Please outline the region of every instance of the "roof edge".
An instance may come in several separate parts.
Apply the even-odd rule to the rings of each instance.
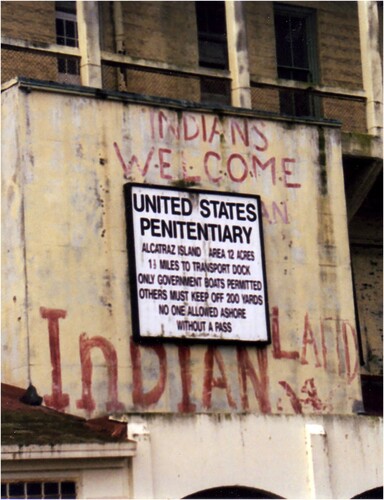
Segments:
[[[1,455],[1,461],[7,460],[14,461],[23,460],[50,459],[76,459],[109,458],[121,458],[132,457],[136,455],[137,445],[135,441],[130,440],[125,442],[109,443],[86,443],[47,445],[30,445],[24,446],[20,445],[6,445],[2,446]]]
[[[184,111],[197,112],[214,113],[231,116],[235,116],[247,118],[264,119],[295,124],[322,126],[337,128],[341,128],[342,123],[338,120],[306,117],[305,118],[288,116],[260,110],[237,107],[226,105],[215,105],[183,100],[139,94],[109,90],[99,88],[76,85],[64,84],[56,82],[33,79],[20,76],[5,83],[2,87],[2,91],[5,91],[11,87],[16,85],[21,89],[27,92],[35,90],[69,94],[105,100],[116,101],[127,103],[146,105]]]

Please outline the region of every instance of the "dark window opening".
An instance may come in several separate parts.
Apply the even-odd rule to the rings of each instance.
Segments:
[[[66,1],[60,1],[55,3],[56,7],[56,43],[60,45],[72,47],[78,47],[78,35],[76,9],[76,2],[72,1],[64,2]],[[58,57],[58,69],[59,73],[69,75],[80,75],[79,59],[68,57]]]
[[[368,415],[383,416],[383,376],[365,375],[361,375],[362,394],[363,398],[364,413]]]
[[[276,4],[274,10],[277,69],[277,76],[282,79],[310,83],[315,83],[317,79],[316,51],[315,44],[316,29],[315,10],[305,9]],[[293,116],[318,116],[318,101],[307,92],[298,90],[281,90],[280,95],[280,109],[281,113]]]
[[[55,4],[56,11],[65,12],[71,14],[75,14],[76,16],[76,1],[56,1]]]
[[[226,25],[225,2],[221,1],[195,1],[198,42],[199,66],[219,70],[228,70],[228,57]],[[201,78],[200,87],[201,102],[215,104],[230,104],[230,88],[229,81],[219,79]]]
[[[6,499],[76,499],[76,483],[72,481],[50,481],[44,482],[32,481],[24,482],[21,481],[17,482],[3,482],[1,485],[1,498]]]
[[[203,77],[205,78],[201,78],[200,82],[201,102],[209,103],[210,102],[218,104],[230,105],[230,83],[228,80],[220,79],[214,79]]]
[[[217,69],[228,69],[227,42],[226,28],[225,5],[224,1],[195,1],[198,36],[199,65],[205,67]]]
[[[56,20],[56,40],[59,45],[62,45],[74,47],[78,47],[77,22],[73,19],[69,19],[58,17]]]

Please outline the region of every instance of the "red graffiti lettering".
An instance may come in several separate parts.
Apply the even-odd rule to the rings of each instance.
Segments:
[[[201,180],[201,176],[197,175],[189,175],[187,169],[187,163],[186,163],[183,151],[181,153],[182,166],[183,176],[184,181],[189,182],[200,182]],[[190,167],[191,171],[193,168],[191,165]]]
[[[290,223],[288,215],[287,202],[280,202],[280,206],[281,204],[285,212],[283,212],[277,204],[277,203],[273,201],[272,204],[272,210],[275,222],[277,221],[276,216],[277,213],[283,223],[288,224]]]
[[[246,146],[250,146],[249,145],[248,123],[246,119],[242,121],[243,126],[243,130],[242,130],[238,121],[233,119],[231,121],[231,135],[232,145],[236,145],[236,135],[235,131],[237,131],[242,143]]]
[[[221,118],[217,116],[211,116],[203,114],[198,115],[194,114],[184,113],[179,121],[175,113],[169,113],[163,110],[157,111],[150,110],[149,115],[151,138],[153,141],[163,140],[169,143],[173,138],[177,140],[191,141],[197,139],[205,143],[213,143],[218,139],[225,138],[227,142],[233,145],[241,144],[248,148],[250,144],[258,151],[265,151],[269,146],[267,136],[262,132],[261,128],[266,126],[263,122],[249,126],[249,121],[246,119],[238,119],[230,118],[228,121],[228,130],[223,129]]]
[[[324,322],[322,319],[320,324],[321,338],[322,353],[323,359],[323,364],[325,371],[327,368],[327,348],[325,340],[325,333]]]
[[[325,410],[329,407],[321,401],[318,395],[317,389],[313,378],[305,380],[304,384],[301,389],[302,393],[308,396],[304,398],[299,398],[288,382],[284,381],[280,381],[279,383],[285,391],[290,401],[291,405],[293,409],[296,414],[301,414],[303,411],[303,405],[312,407],[312,409],[318,411]]]
[[[214,387],[226,390],[226,394],[228,403],[232,408],[236,408],[236,404],[232,397],[225,372],[225,365],[221,354],[215,347],[209,347],[206,352],[204,360],[205,370],[203,388],[203,396],[202,400],[204,408],[208,409],[211,407],[212,389]],[[217,364],[222,377],[216,378],[213,375],[213,370],[214,360]]]
[[[157,139],[156,138],[155,131],[155,114],[154,110],[151,109],[149,113],[150,119],[151,138],[153,140]]]
[[[178,411],[185,413],[190,413],[196,411],[196,405],[190,402],[190,393],[192,384],[192,380],[190,366],[190,348],[186,346],[178,346],[178,355],[179,359],[180,371],[182,390],[182,401],[178,405]]]
[[[356,331],[354,327],[346,320],[335,319],[336,329],[336,345],[338,364],[338,373],[340,377],[346,372],[348,383],[351,383],[358,373],[358,349]],[[351,353],[354,357],[354,363],[351,362]],[[348,337],[352,338],[352,342],[348,341]],[[332,318],[325,318],[328,320],[332,320]]]
[[[208,160],[211,156],[215,158],[220,162],[221,160],[221,156],[213,151],[210,151],[205,154],[204,159],[204,163],[203,161],[204,167],[205,173],[206,173],[210,181],[214,183],[219,183],[222,177],[223,176],[214,177],[211,175],[210,170],[208,164]]]
[[[123,169],[124,175],[126,179],[132,174],[133,166],[136,165],[141,175],[145,177],[148,171],[155,149],[153,146],[148,153],[144,167],[142,168],[136,155],[133,155],[127,165],[123,158],[120,150],[118,144],[115,142],[113,143],[116,154]]]
[[[214,117],[214,120],[211,129],[211,131],[208,143],[212,143],[213,139],[214,139],[215,135],[218,135],[220,139],[220,137],[222,132],[220,127],[219,126],[219,121],[217,117]]]
[[[248,172],[248,167],[246,162],[240,154],[234,153],[229,156],[227,163],[227,168],[230,179],[234,182],[238,182],[238,183],[242,182],[246,179]],[[234,159],[238,159],[241,165],[240,166],[240,171],[241,171],[239,176],[235,176],[232,169],[233,169],[232,164],[232,163]]]
[[[169,155],[172,154],[172,150],[163,148],[160,148],[158,152],[159,156],[160,173],[160,177],[163,179],[173,179],[173,177],[165,172],[164,170],[170,168],[172,164],[165,160],[165,155]]]
[[[266,204],[263,202],[261,202],[261,207],[262,217],[267,220],[268,220],[269,224],[273,223],[272,222],[270,219],[268,210],[267,209]]]
[[[299,351],[286,351],[281,349],[280,338],[279,315],[279,307],[273,307],[272,310],[272,343],[273,351],[272,351],[274,359],[283,359],[281,358],[290,359],[299,359]]]
[[[183,117],[183,137],[185,141],[190,141],[196,138],[199,134],[199,128],[197,124],[196,119],[193,115],[184,114]],[[193,132],[190,132],[189,128],[190,120],[192,120],[194,128]]]
[[[141,351],[138,345],[131,339],[130,344],[130,348],[132,364],[133,380],[133,391],[132,396],[134,404],[140,407],[147,407],[158,402],[164,391],[166,382],[167,370],[167,361],[165,348],[161,345],[152,346],[148,346],[144,349],[152,349],[158,357],[159,361],[159,377],[156,385],[149,392],[144,392],[142,372]]]
[[[313,409],[318,411],[327,409],[327,405],[323,403],[320,399],[318,395],[317,389],[313,378],[311,378],[306,380],[301,390],[302,393],[307,394],[306,398],[301,399],[302,403],[306,405],[312,406]]]
[[[203,142],[206,142],[207,140],[207,131],[205,115],[201,115],[202,130]]]
[[[256,125],[252,125],[251,128],[251,132],[255,132],[256,136],[256,139],[259,140],[261,139],[261,144],[259,145],[255,143],[254,145],[253,143],[254,148],[258,151],[265,151],[267,150],[269,145],[267,137],[264,135]],[[261,123],[262,126],[265,126],[265,123]]]
[[[300,400],[290,385],[285,381],[280,381],[279,383],[283,388],[286,392],[287,396],[288,396],[293,409],[296,415],[297,414],[301,414],[302,412],[302,406]]]
[[[355,329],[346,321],[342,321],[342,336],[344,347],[346,366],[346,370],[348,383],[351,383],[356,376],[358,372],[358,349],[356,333]],[[352,368],[351,357],[352,352],[354,356],[354,363]],[[348,340],[348,337],[352,338],[351,346]]]
[[[308,364],[307,357],[307,345],[312,345],[316,361],[315,367],[320,367],[321,365],[318,354],[318,350],[314,334],[309,321],[308,312],[305,316],[304,332],[303,333],[302,345],[301,358],[300,357],[301,364]]]
[[[161,139],[165,139],[164,138],[167,133],[172,134],[178,141],[180,137],[179,125],[175,126],[172,122],[172,118],[171,117],[171,122],[168,122],[168,119],[162,110],[158,113],[159,127],[159,134]]]
[[[343,367],[342,365],[343,359],[341,351],[342,348],[340,344],[341,344],[341,340],[340,339],[341,335],[340,324],[340,320],[335,320],[336,324],[336,345],[338,364],[338,375],[342,377],[343,371]]]
[[[275,224],[278,222],[277,215],[279,216],[281,222],[285,224],[290,224],[290,221],[288,213],[288,202],[284,201],[278,202],[283,208],[281,210],[276,201],[272,201],[272,204],[269,211],[265,202],[261,202],[262,215],[265,220],[267,220],[269,224]],[[273,217],[269,214],[272,213]]]
[[[108,372],[108,394],[109,400],[106,404],[107,411],[111,412],[124,410],[124,405],[118,401],[118,376],[117,357],[116,352],[112,344],[105,338],[98,336],[88,338],[86,333],[82,333],[79,338],[79,345],[81,365],[82,375],[82,398],[76,402],[77,408],[86,410],[90,414],[96,407],[95,402],[92,396],[92,374],[93,366],[91,358],[91,350],[98,347],[103,353],[107,366]]]
[[[302,184],[298,183],[292,183],[288,182],[287,178],[293,174],[292,170],[288,170],[288,164],[291,163],[296,163],[296,159],[287,158],[283,158],[282,161],[282,168],[284,175],[284,186],[288,188],[300,188]]]
[[[249,377],[252,383],[254,389],[254,393],[258,402],[261,412],[265,414],[271,412],[271,406],[269,398],[268,388],[269,384],[267,351],[264,349],[257,349],[256,352],[259,370],[259,376],[256,372],[249,357],[249,351],[242,347],[238,347],[237,350],[237,355],[239,375],[241,396],[243,410],[249,410],[249,403],[247,391],[247,377]]]
[[[40,313],[42,318],[48,320],[49,345],[52,370],[52,395],[44,395],[44,401],[46,405],[60,411],[66,408],[69,404],[69,395],[62,392],[61,362],[60,349],[60,342],[59,319],[64,319],[67,313],[65,310],[57,309],[49,309],[44,307],[40,307]]]
[[[260,161],[258,157],[254,155],[252,155],[252,169],[254,174],[257,179],[258,175],[258,168],[262,170],[264,172],[269,166],[271,174],[272,184],[272,185],[276,185],[276,161],[275,157],[273,157],[269,159],[264,163]]]

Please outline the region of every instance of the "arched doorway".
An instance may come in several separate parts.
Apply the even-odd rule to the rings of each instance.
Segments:
[[[235,485],[233,486],[222,486],[199,491],[190,495],[183,497],[186,499],[280,499],[285,497],[282,497],[267,491],[249,487]]]

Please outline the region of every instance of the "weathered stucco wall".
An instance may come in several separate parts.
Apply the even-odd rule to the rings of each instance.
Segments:
[[[2,290],[2,298],[7,305],[6,312],[2,318],[2,356],[7,375],[12,380],[19,380],[24,382],[28,373],[28,359],[26,355],[28,342],[28,302],[26,294],[26,280],[24,234],[23,200],[24,170],[20,166],[28,161],[23,155],[24,148],[19,148],[19,130],[20,122],[24,121],[23,111],[18,104],[19,93],[11,91],[3,94],[2,121],[3,125],[2,134],[3,144],[13,145],[13,155],[8,155],[4,146],[2,150],[2,214],[8,221],[6,233],[6,237],[2,238],[2,276],[3,282],[8,284]]]
[[[9,354],[3,358],[3,380],[20,386],[27,385],[28,365],[33,382],[49,406],[87,416],[117,411],[301,413],[351,413],[360,407],[357,345],[344,198],[339,129],[167,109],[35,90],[27,94],[14,87],[4,93],[5,130],[10,122],[18,147],[8,140],[3,151],[3,186],[6,194],[3,225],[4,255],[13,258],[5,264],[3,316],[8,318],[2,335]],[[214,345],[163,345],[140,347],[131,341],[131,311],[128,281],[123,185],[129,180],[164,185],[186,185],[223,192],[250,193],[261,195],[272,344],[263,348]],[[13,269],[27,281],[14,280]]]
[[[192,418],[180,416],[153,416],[144,418],[150,432],[151,460],[157,466],[153,475],[153,493],[155,498],[180,498],[199,491],[226,485],[239,485],[257,488],[285,498],[351,498],[367,490],[379,487],[382,483],[382,433],[379,420],[362,417],[313,417],[291,416],[284,417],[253,415],[227,415],[225,419],[219,416],[199,415]],[[171,444],[173,453],[166,452]],[[140,441],[138,449],[145,443]],[[143,494],[140,498],[149,498]]]

